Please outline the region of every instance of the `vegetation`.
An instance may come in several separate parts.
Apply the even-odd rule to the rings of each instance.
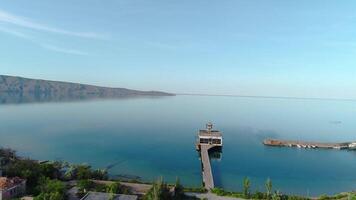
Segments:
[[[347,200],[356,200],[356,194],[349,193],[347,196]]]
[[[40,192],[40,193],[36,198],[35,196],[35,200],[64,200],[65,198],[65,193],[66,189],[64,184],[60,181],[56,180],[52,180],[47,177],[41,177],[39,181],[39,184],[38,189]]]
[[[147,193],[144,197],[144,200],[167,200],[171,199],[171,196],[169,192],[169,189],[166,183],[164,183],[163,178],[160,178],[160,179],[155,182],[154,182],[152,187]]]
[[[176,200],[181,200],[185,198],[184,189],[182,185],[181,186],[180,181],[178,177],[176,180],[176,182],[174,186],[174,192],[173,199]]]
[[[272,189],[272,182],[270,178],[268,178],[265,184],[267,197],[268,200],[271,199]]]
[[[60,177],[60,173],[56,163],[44,164],[39,164],[38,162],[28,159],[14,159],[16,160],[12,160],[3,167],[4,171],[4,174],[11,177],[17,176],[23,178],[27,180],[27,185],[28,191],[32,194],[38,194],[40,191],[37,190],[36,186],[40,184],[40,178],[42,177],[46,177],[52,179],[57,179]]]
[[[35,196],[35,200],[62,200],[66,199],[66,187],[63,181],[74,180],[78,180],[77,185],[79,192],[79,196],[85,195],[88,191],[105,192],[112,194],[131,194],[130,189],[118,182],[107,183],[107,182],[94,181],[91,179],[102,180],[108,180],[108,173],[104,170],[92,170],[90,166],[86,165],[71,165],[67,163],[59,162],[51,162],[41,163],[37,161],[16,156],[16,152],[10,149],[0,149],[0,166],[3,170],[4,175],[11,177],[17,176],[27,180],[27,191],[29,195]],[[234,192],[226,191],[220,188],[215,188],[211,191],[220,196],[225,196],[248,199],[289,200],[308,200],[311,198],[281,194],[279,191],[273,191],[273,185],[271,179],[267,179],[265,184],[266,192],[261,192],[257,191],[253,193],[251,191],[251,181],[246,177],[243,181],[242,192]],[[170,186],[165,183],[162,178],[153,183],[152,187],[143,198],[146,200],[169,200],[196,199],[193,197],[188,197],[183,193],[187,192],[204,193],[208,191],[204,188],[184,188],[180,183],[178,178],[175,184]],[[334,196],[321,195],[318,199],[323,200],[356,200],[356,193],[342,193]]]
[[[92,171],[91,166],[83,164],[84,165],[73,165],[65,166],[69,169],[67,169],[65,174],[64,175],[64,179],[67,180],[80,180],[89,179],[106,180],[108,179],[108,175],[106,170],[93,170]]]
[[[255,193],[251,193],[249,194],[249,198],[246,198],[244,192],[234,192],[226,191],[220,188],[215,188],[211,191],[214,193],[218,195],[219,196],[225,196],[237,198],[247,199],[259,199],[264,200],[268,199],[267,191],[266,193],[265,193],[257,191]],[[290,196],[281,194],[277,191],[270,195],[270,198],[273,200],[308,200],[309,198],[302,197],[296,196]]]
[[[93,185],[92,181],[85,179],[83,180],[79,180],[77,184],[79,196],[84,196],[84,194],[88,192],[92,187],[93,189]]]
[[[176,182],[173,186],[169,186],[164,182],[162,178],[161,178],[154,182],[152,187],[143,198],[145,200],[182,200],[197,199],[194,197],[190,197],[185,195],[183,186],[180,183],[179,179],[177,178]],[[169,191],[171,191],[174,190],[173,194]]]
[[[345,200],[356,200],[356,194],[351,192],[352,193],[342,193],[332,196],[322,195],[317,199],[324,200],[342,200],[340,199]]]
[[[240,192],[233,192],[225,191],[224,189],[220,188],[214,188],[210,191],[213,193],[219,196],[226,196],[238,198],[244,198],[244,194]]]
[[[18,159],[18,158],[15,151],[11,149],[5,148],[0,148],[0,166],[3,166],[12,161]]]
[[[203,187],[196,188],[194,187],[185,187],[183,188],[184,192],[188,192],[199,193],[207,193],[208,191]]]
[[[220,188],[216,188],[212,189],[212,193],[213,193],[219,196],[225,196],[238,198],[249,199],[259,199],[264,200],[268,199],[273,200],[311,200],[311,198],[299,196],[282,194],[278,191],[273,191],[272,187],[273,185],[271,179],[267,179],[265,184],[266,190],[266,192],[261,192],[257,191],[254,193],[250,193],[249,191],[250,187],[250,183],[249,179],[245,178],[243,181],[243,192],[234,192],[226,191]],[[356,193],[351,192],[349,193],[341,193],[334,196],[321,195],[318,199],[321,200],[356,200]],[[248,194],[248,197],[245,195]]]
[[[120,184],[119,182],[114,182],[109,184],[105,183],[99,183],[91,180],[85,179],[81,180],[79,180],[77,184],[78,190],[78,196],[81,197],[85,195],[88,191],[102,192],[116,194],[132,194],[129,188]]]
[[[241,192],[234,192],[226,191],[220,188],[215,188],[211,191],[219,196],[225,196],[238,198],[249,199],[260,199],[267,200],[265,199],[278,200],[307,200],[308,198],[296,196],[290,196],[282,194],[278,191],[272,192],[272,181],[268,178],[265,184],[266,188],[266,192],[265,193],[257,191],[255,193],[251,193],[250,190],[251,184],[249,179],[245,178],[243,181],[243,191]]]
[[[246,177],[245,179],[244,177],[243,184],[243,192],[244,196],[246,199],[250,198],[250,180]]]
[[[58,162],[49,162],[41,163],[35,160],[19,157],[14,150],[0,148],[0,168],[2,169],[5,176],[14,177],[20,177],[27,180],[26,182],[27,192],[30,195],[38,196],[39,199],[60,199],[64,198],[65,188],[61,186],[61,181],[83,179],[95,179],[106,180],[108,176],[106,170],[92,170],[90,166],[86,165],[69,165],[68,163]],[[53,189],[54,192],[49,192]]]

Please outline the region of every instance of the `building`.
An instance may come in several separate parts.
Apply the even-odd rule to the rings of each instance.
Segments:
[[[10,178],[4,177],[0,177],[0,200],[6,200],[21,196],[21,195],[25,194],[26,190],[26,180],[18,178],[19,177]]]
[[[351,150],[356,150],[356,142],[351,142],[353,143],[348,144],[348,148]]]
[[[217,130],[213,130],[213,125],[212,123],[208,123],[207,125],[206,123],[206,129],[204,130],[199,130],[198,137],[198,145],[211,145],[215,146],[222,147],[223,143],[222,134],[221,132]]]

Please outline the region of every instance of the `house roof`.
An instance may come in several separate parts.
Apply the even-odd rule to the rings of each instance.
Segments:
[[[109,200],[111,196],[111,194],[110,193],[94,192],[90,192],[81,199],[82,200]],[[113,200],[137,200],[138,197],[135,195],[130,195],[118,194],[114,194],[114,196]]]
[[[0,190],[2,190],[10,188],[15,186],[23,182],[24,180],[18,177],[9,178],[5,177],[0,177]]]

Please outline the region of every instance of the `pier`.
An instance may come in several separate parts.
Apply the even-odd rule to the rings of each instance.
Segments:
[[[213,130],[213,126],[210,122],[206,126],[206,130],[201,130],[199,131],[196,146],[197,151],[199,151],[201,156],[202,174],[202,178],[204,186],[207,190],[211,190],[215,187],[214,182],[209,155],[209,151],[215,149],[221,149],[223,144],[222,141],[222,135],[221,131]]]
[[[301,141],[285,140],[271,139],[267,139],[263,141],[263,144],[269,146],[289,147],[306,148],[310,148],[314,149],[318,148],[327,149],[342,149],[355,150],[356,148],[356,142],[351,142],[333,143],[329,143],[313,142]]]

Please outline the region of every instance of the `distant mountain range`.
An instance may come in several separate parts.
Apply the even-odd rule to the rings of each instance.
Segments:
[[[60,101],[67,101],[91,99],[107,99],[137,97],[151,97],[170,96],[174,96],[174,94],[156,91],[141,91],[122,88],[116,88],[104,87],[82,84],[66,82],[42,80],[11,76],[0,75],[0,103],[16,103],[37,102]]]

